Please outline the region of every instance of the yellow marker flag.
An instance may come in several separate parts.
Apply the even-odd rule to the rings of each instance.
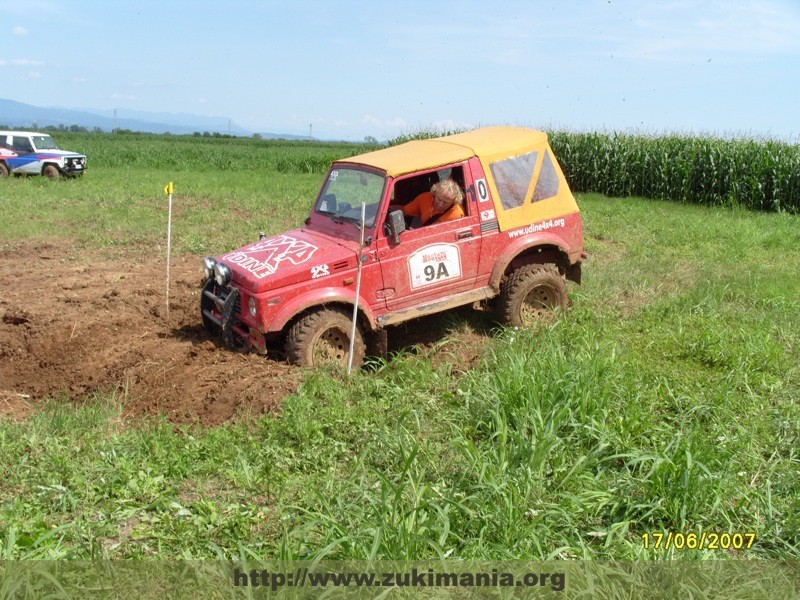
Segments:
[[[170,181],[164,189],[165,195],[169,196],[169,195],[173,194],[174,189],[173,182]]]

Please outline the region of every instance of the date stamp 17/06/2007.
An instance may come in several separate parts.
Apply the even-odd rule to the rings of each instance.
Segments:
[[[750,549],[756,541],[756,534],[749,532],[725,532],[721,533],[715,532],[691,532],[687,533],[669,531],[665,532],[654,532],[642,534],[642,542],[645,549],[668,550],[672,549],[679,550],[743,550]]]

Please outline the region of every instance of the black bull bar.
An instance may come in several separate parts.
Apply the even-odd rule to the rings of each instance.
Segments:
[[[213,278],[207,281],[203,288],[201,298],[201,311],[204,323],[210,334],[220,336],[227,347],[233,350],[240,350],[247,346],[244,341],[248,333],[241,328],[238,318],[238,314],[240,310],[239,289],[218,286]]]

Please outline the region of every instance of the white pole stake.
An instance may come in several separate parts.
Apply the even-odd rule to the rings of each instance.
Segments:
[[[362,270],[362,256],[364,241],[365,217],[365,203],[362,202],[361,210],[360,233],[360,239],[359,252],[357,258],[358,263],[357,268],[355,298],[351,331],[347,371],[348,377],[351,373],[353,358],[355,334],[356,329]]]
[[[173,182],[169,182],[164,189],[165,193],[168,197],[168,215],[167,238],[167,257],[166,280],[166,316],[168,322],[170,309],[169,303],[170,297],[170,270],[171,238],[172,201],[173,193],[174,189]]]

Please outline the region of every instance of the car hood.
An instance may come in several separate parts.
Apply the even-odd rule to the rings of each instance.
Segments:
[[[56,156],[60,157],[73,156],[85,156],[75,152],[56,149],[44,149],[42,150],[37,150],[37,154],[41,155]]]
[[[350,267],[356,268],[357,244],[305,229],[296,229],[284,233],[268,237],[217,257],[217,261],[225,264],[230,267],[232,274],[232,284],[246,289],[253,293],[260,293],[309,280],[323,278],[335,271],[345,270]]]

